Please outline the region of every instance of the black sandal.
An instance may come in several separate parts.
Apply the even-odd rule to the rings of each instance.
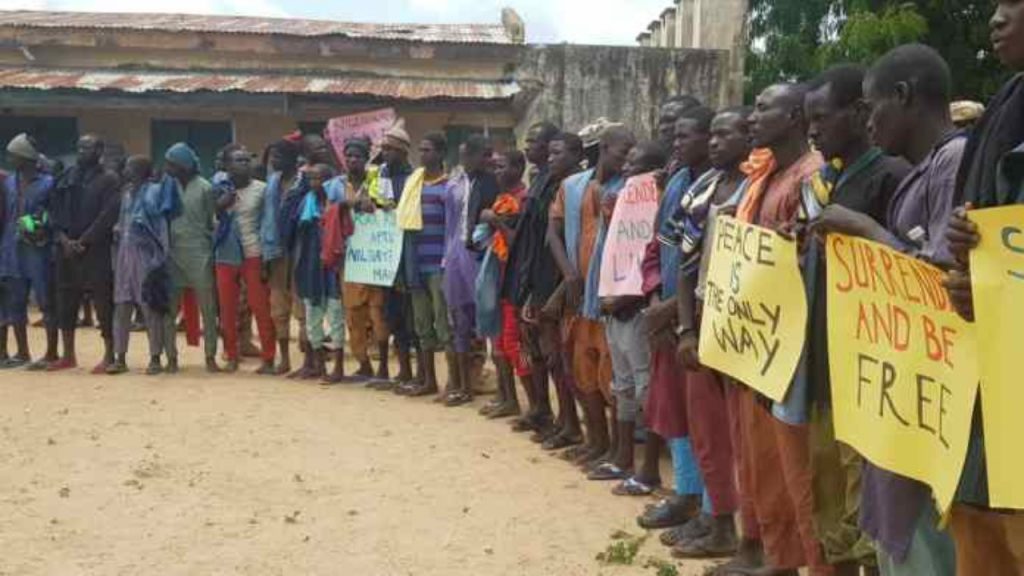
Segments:
[[[405,385],[403,396],[414,398],[429,396],[433,395],[437,393],[437,389],[429,387],[420,382],[412,382]]]
[[[571,463],[581,456],[589,451],[589,449],[584,443],[580,443],[558,454],[558,458]]]
[[[711,533],[711,528],[708,524],[708,518],[703,514],[695,517],[688,522],[682,525],[668,530],[662,533],[659,538],[660,542],[665,546],[671,548],[688,541],[702,538]]]
[[[560,430],[553,423],[549,423],[533,433],[530,437],[531,442],[538,444],[542,444],[548,440],[557,436],[560,434]]]
[[[574,436],[567,435],[563,433],[560,433],[547,439],[542,445],[542,449],[546,451],[553,451],[578,445],[583,442],[582,436],[578,435]]]
[[[463,391],[458,391],[450,394],[445,398],[444,405],[447,407],[455,407],[471,403],[473,399],[471,395]]]
[[[514,421],[511,426],[513,431],[519,433],[524,432],[535,431],[539,428],[541,424],[538,417],[534,415],[527,414],[521,418]]]
[[[710,540],[710,535],[699,538],[690,540],[684,540],[672,548],[671,554],[674,558],[685,559],[715,559],[730,558],[736,553],[737,547],[737,543],[735,539],[720,546],[713,546]]]
[[[682,525],[687,523],[693,518],[693,514],[687,511],[686,507],[680,503],[668,500],[664,500],[653,507],[647,509],[644,514],[637,518],[638,525],[642,528],[650,530],[653,529],[664,529]]]
[[[613,495],[620,496],[631,496],[635,497],[650,496],[660,487],[660,483],[648,483],[641,480],[634,476],[624,480],[612,490]]]
[[[607,481],[624,480],[632,476],[630,472],[619,467],[613,463],[609,462],[604,462],[591,470],[587,476],[588,480],[593,481]]]

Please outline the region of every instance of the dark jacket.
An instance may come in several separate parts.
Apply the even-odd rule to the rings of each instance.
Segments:
[[[87,288],[109,286],[112,281],[112,261],[113,229],[119,219],[121,197],[119,176],[99,165],[84,170],[76,165],[65,170],[58,181],[51,204],[50,215],[55,234],[63,233],[72,240],[77,240],[85,246],[85,252],[66,259],[58,250],[57,267],[60,285],[74,285]]]

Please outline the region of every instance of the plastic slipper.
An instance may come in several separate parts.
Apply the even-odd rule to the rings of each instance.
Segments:
[[[512,429],[515,432],[521,432],[536,431],[539,425],[535,418],[528,415],[513,422]]]
[[[637,479],[637,477],[633,476],[623,481],[612,490],[613,495],[620,496],[632,496],[636,497],[647,496],[653,494],[658,485],[648,484]]]
[[[671,548],[685,540],[684,532],[685,526],[677,526],[666,530],[661,533],[659,537],[660,543],[665,546]]]
[[[595,459],[587,459],[580,461],[578,458],[576,465],[582,469],[582,471],[589,475],[590,473],[603,466],[610,463],[605,454]],[[614,479],[621,480],[628,478],[629,474],[622,476],[624,477]]]
[[[542,444],[549,439],[557,436],[560,432],[558,428],[552,423],[546,424],[540,429],[531,434],[530,438],[531,442],[538,444]]]
[[[421,384],[410,383],[406,388],[405,386],[403,395],[412,398],[416,398],[434,395],[438,392],[435,388],[431,388]]]
[[[29,364],[29,360],[25,358],[16,356],[5,359],[0,365],[0,369],[14,369],[22,367]]]
[[[692,519],[688,522],[682,525],[662,533],[659,539],[662,544],[668,547],[674,547],[685,542],[702,538],[706,536],[710,533],[709,519],[703,514]]]
[[[640,527],[646,529],[662,529],[685,525],[694,516],[688,513],[682,505],[666,500],[645,511],[643,515],[637,518],[637,522]]]
[[[415,383],[411,382],[406,382],[395,386],[392,390],[393,393],[400,396],[407,396],[416,391],[421,387]],[[376,381],[371,379],[367,387],[372,389],[374,384]]]
[[[459,391],[448,395],[443,402],[446,407],[455,407],[471,403],[474,398],[469,394],[463,391]]]
[[[118,375],[123,374],[128,372],[128,367],[122,363],[116,362],[106,367],[105,373],[109,375]]]
[[[735,539],[724,545],[716,547],[710,541],[710,537],[706,536],[692,540],[685,540],[673,547],[671,553],[673,557],[681,559],[716,559],[732,557],[736,553],[737,545]]]
[[[606,462],[597,466],[587,474],[587,479],[593,481],[606,481],[623,480],[629,477],[628,473],[612,463]]]
[[[553,451],[578,445],[582,443],[582,436],[568,436],[564,434],[559,434],[546,440],[542,445],[542,449],[546,451]]]
[[[491,413],[497,410],[502,406],[504,402],[497,399],[492,399],[479,409],[478,413],[482,416],[487,416]]]
[[[588,451],[588,449],[585,445],[581,443],[559,454],[558,453],[558,458],[567,462],[572,462]]]
[[[54,362],[50,363],[46,370],[52,372],[67,370],[72,369],[77,367],[77,363],[71,360],[61,359]]]
[[[490,412],[486,415],[486,419],[495,420],[516,416],[520,414],[520,409],[518,405],[514,404],[509,404],[507,405],[499,406],[498,408]]]

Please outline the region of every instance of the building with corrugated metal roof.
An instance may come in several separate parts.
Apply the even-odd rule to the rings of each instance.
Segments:
[[[414,139],[430,131],[444,131],[455,144],[474,132],[486,132],[507,145],[514,141],[514,129],[542,118],[573,125],[587,121],[580,113],[624,120],[645,129],[650,126],[648,109],[665,96],[683,90],[714,101],[722,99],[723,55],[693,51],[665,55],[638,48],[527,46],[523,22],[513,11],[505,9],[500,24],[370,24],[313,20],[167,14],[124,14],[28,11],[0,11],[0,142],[23,130],[35,135],[50,156],[72,154],[78,133],[97,133],[129,154],[158,155],[170,143],[186,139],[206,158],[224,144],[236,140],[255,150],[294,130],[320,131],[329,118],[390,106],[397,110]],[[593,61],[595,54],[612,67]]]

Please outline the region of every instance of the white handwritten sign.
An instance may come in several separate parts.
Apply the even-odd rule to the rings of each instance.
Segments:
[[[353,212],[354,234],[348,239],[345,266],[345,282],[360,284],[383,286],[392,286],[401,260],[403,232],[397,228],[395,211],[378,210],[373,213]]]

